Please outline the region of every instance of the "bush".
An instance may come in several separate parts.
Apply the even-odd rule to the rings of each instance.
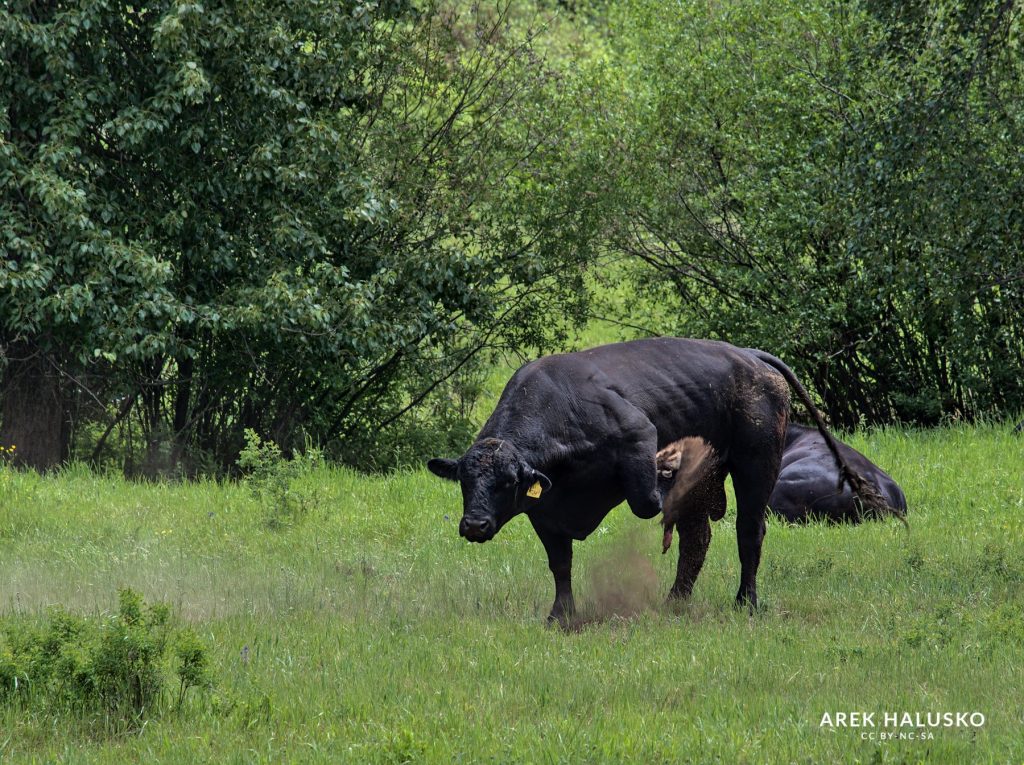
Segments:
[[[593,140],[606,147],[607,170],[593,179],[594,192],[609,196],[608,232],[613,250],[626,254],[648,299],[666,313],[652,326],[661,333],[714,338],[769,350],[784,359],[815,393],[832,421],[845,427],[899,421],[935,426],[940,421],[1010,416],[1024,405],[1024,391],[1018,383],[1024,369],[1024,219],[1005,203],[1024,193],[1024,102],[1017,96],[1024,84],[1024,58],[1011,30],[1017,18],[1006,3],[891,3],[659,2],[632,0],[614,5],[616,80],[597,101],[614,115]],[[608,65],[601,60],[592,79],[601,86]]]
[[[255,427],[289,450],[308,432],[322,443],[397,423],[487,349],[552,347],[581,316],[581,264],[594,229],[587,219],[588,200],[552,158],[573,150],[556,137],[565,114],[554,106],[564,86],[503,11],[487,5],[305,0],[204,5],[149,0],[141,3],[5,3],[0,14],[0,89],[14,106],[0,110],[0,383],[9,389],[0,436],[19,445],[20,463],[45,470],[71,458],[117,454],[146,476],[191,475],[208,466],[230,470],[246,427]]]
[[[178,678],[177,708],[181,706],[190,688],[210,688],[206,647],[192,631],[172,628],[169,608],[163,604],[147,605],[139,593],[126,588],[120,591],[118,613],[104,619],[85,619],[54,608],[43,627],[12,625],[0,630],[0,704],[20,704],[50,712],[80,714],[101,719],[109,730],[131,729],[168,709],[169,678]]]
[[[308,445],[303,453],[294,454],[290,459],[285,457],[280,447],[271,440],[263,440],[253,429],[245,429],[246,444],[239,457],[238,466],[247,474],[244,480],[255,498],[265,508],[267,525],[272,528],[280,528],[293,525],[306,516],[319,503],[315,492],[302,490],[295,487],[295,480],[313,468],[323,464],[323,457],[319,449]]]

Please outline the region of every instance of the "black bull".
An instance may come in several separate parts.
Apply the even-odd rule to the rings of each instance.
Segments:
[[[610,510],[625,500],[638,518],[653,518],[663,509],[655,464],[655,452],[670,442],[691,435],[707,441],[721,460],[722,474],[731,474],[737,502],[737,538],[741,569],[737,601],[757,605],[756,580],[765,528],[765,509],[779,469],[788,417],[790,385],[814,414],[825,439],[832,440],[802,386],[785,364],[769,354],[716,341],[657,338],[607,345],[580,352],[548,356],[526,364],[513,375],[473,445],[460,459],[431,459],[427,467],[438,476],[460,482],[464,501],[459,533],[471,542],[490,540],[512,517],[525,512],[544,546],[556,588],[550,618],[562,621],[575,610],[571,583],[572,543],[593,533]],[[839,460],[841,473],[867,503],[885,503]]]

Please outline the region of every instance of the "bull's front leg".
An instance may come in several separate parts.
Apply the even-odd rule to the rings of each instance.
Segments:
[[[544,547],[547,554],[549,568],[554,578],[555,598],[547,620],[552,623],[557,622],[561,627],[566,627],[575,612],[575,606],[571,580],[572,558],[572,538],[566,535],[553,532],[534,523],[534,528]]]
[[[653,426],[648,423],[641,431],[628,450],[621,455],[619,461],[619,474],[625,498],[633,514],[642,519],[652,519],[662,511],[662,494],[659,490],[655,457],[657,449],[657,433]]]

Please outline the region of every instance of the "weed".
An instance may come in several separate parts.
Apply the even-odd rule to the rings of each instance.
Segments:
[[[307,516],[319,503],[317,493],[297,488],[296,481],[303,475],[324,463],[320,450],[308,445],[304,453],[298,453],[288,460],[278,445],[270,439],[264,440],[253,429],[245,429],[246,444],[240,454],[238,465],[246,474],[244,480],[255,498],[264,508],[268,527],[276,529],[292,526]]]
[[[187,692],[190,688],[208,689],[212,684],[209,673],[208,660],[206,647],[195,633],[191,630],[183,630],[177,636],[175,643],[175,654],[178,660],[177,675],[179,679],[179,688],[176,707],[181,708]]]

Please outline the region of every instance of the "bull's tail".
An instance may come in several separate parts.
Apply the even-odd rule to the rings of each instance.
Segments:
[[[820,412],[811,399],[807,391],[789,367],[777,357],[757,349],[744,349],[780,373],[786,380],[811,415],[837,465],[840,477],[837,489],[841,490],[844,482],[848,484],[863,514],[890,515],[896,518],[909,530],[905,512],[891,506],[874,485],[850,467],[841,454],[835,440],[828,430]]]

